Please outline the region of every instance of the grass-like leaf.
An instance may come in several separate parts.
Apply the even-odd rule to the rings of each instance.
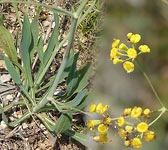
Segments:
[[[54,131],[55,131],[56,134],[65,132],[65,131],[69,129],[72,124],[72,114],[69,110],[67,113],[62,113],[58,120],[57,120]]]
[[[0,44],[2,47],[2,48],[8,56],[10,59],[11,60],[15,62],[18,62],[17,58],[17,54],[13,39],[12,35],[11,34],[6,28],[1,25],[0,26]]]

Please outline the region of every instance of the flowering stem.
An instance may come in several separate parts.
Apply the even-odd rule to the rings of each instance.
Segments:
[[[143,74],[149,85],[152,90],[160,105],[160,106],[165,108],[163,103],[162,102],[155,89],[151,82],[151,81],[148,76],[145,72],[141,65],[138,61],[137,59],[135,60],[137,65],[139,69]]]
[[[148,125],[150,126],[156,122],[167,110],[165,107],[163,107],[159,110],[157,111],[161,111],[161,112],[156,119],[155,119]]]

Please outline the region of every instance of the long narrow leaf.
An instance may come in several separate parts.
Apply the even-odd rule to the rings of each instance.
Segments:
[[[25,68],[26,74],[27,77],[29,82],[30,86],[32,86],[32,79],[31,70],[30,55],[30,49],[32,42],[32,36],[31,32],[30,23],[28,18],[26,14],[24,17],[24,22],[22,32],[21,48],[21,54],[23,63]]]
[[[85,146],[87,146],[86,143],[86,137],[87,135],[86,134],[82,134],[71,130],[67,130],[66,132],[65,130],[65,134],[66,134],[74,139],[78,141]]]
[[[74,108],[81,103],[81,102],[86,95],[87,94],[87,90],[82,90],[84,91],[79,92],[74,99],[68,102],[63,104],[63,108]]]
[[[54,131],[56,134],[65,132],[65,131],[69,129],[72,124],[72,113],[70,112],[65,113],[61,114],[61,115],[57,121],[55,127]]]
[[[6,56],[5,58],[4,56],[5,63],[9,73],[10,73],[11,76],[14,81],[19,87],[21,90],[29,100],[33,103],[33,101],[31,97],[28,92],[29,91],[26,91],[20,79],[20,78],[13,65]]]
[[[29,49],[31,50],[30,52],[31,62],[33,59],[34,53],[38,42],[39,28],[38,20],[37,16],[35,16],[30,26],[32,34],[32,42],[31,46],[33,46]]]
[[[66,95],[68,96],[72,95],[74,90],[76,89],[78,81],[78,73],[76,67],[76,63],[78,59],[79,55],[79,53],[77,53],[74,58],[74,62],[73,62],[71,70],[68,76],[66,81],[67,83],[67,88]]]
[[[45,51],[44,55],[43,59],[44,57],[43,63],[44,61],[44,65],[47,63],[50,57],[51,56],[54,49],[57,44],[58,47],[58,36],[59,22],[59,17],[57,13],[54,13],[55,22],[55,26],[50,39],[46,52]]]
[[[43,42],[42,37],[40,37],[37,48],[38,55],[41,62],[40,66],[41,65],[40,67],[44,68],[43,67],[43,63],[44,65],[43,60],[43,54],[44,56],[43,51]]]
[[[11,60],[17,62],[18,62],[17,58],[17,54],[13,39],[12,35],[11,34],[5,27],[1,26],[0,27],[0,44],[2,47],[2,48],[8,56],[10,59]]]

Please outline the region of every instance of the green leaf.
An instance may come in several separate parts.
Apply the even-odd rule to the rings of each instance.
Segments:
[[[54,131],[56,134],[65,132],[67,130],[71,127],[72,123],[72,113],[70,112],[66,112],[68,113],[62,113],[58,120],[57,120]]]
[[[37,50],[39,58],[41,62],[41,66],[44,66],[43,65],[43,41],[41,36],[38,43],[38,45]],[[44,67],[42,67],[42,68],[43,68]]]
[[[38,42],[39,28],[38,20],[37,16],[35,16],[33,21],[32,22],[30,26],[32,35],[32,41],[30,51],[30,55],[32,61],[34,54],[34,52],[35,50]]]
[[[79,92],[74,99],[68,102],[63,104],[63,108],[76,108],[76,106],[80,104],[83,99],[86,95],[87,94],[87,90],[82,90],[84,91]]]
[[[52,54],[53,50],[54,50],[55,46],[58,46],[58,36],[59,22],[59,17],[57,13],[54,13],[55,25],[55,26],[50,39],[49,42],[47,49],[44,54],[43,61],[45,66],[46,64],[47,63],[49,59]]]
[[[76,67],[76,63],[78,59],[79,55],[79,53],[77,53],[74,57],[74,61],[72,65],[71,69],[66,81],[67,83],[67,88],[66,95],[67,97],[73,94],[73,92],[76,88],[78,83],[78,73]]]
[[[31,97],[28,92],[29,91],[26,91],[20,79],[20,78],[13,65],[7,57],[4,57],[5,63],[9,73],[10,73],[11,76],[14,81],[19,87],[26,97],[32,102],[33,101]]]
[[[0,51],[0,59],[3,60],[4,60],[4,57],[1,53]]]
[[[92,72],[92,70],[91,63],[86,63],[78,72],[79,76],[78,81],[78,86],[74,92],[75,93],[76,93],[83,90],[88,84],[89,83],[88,80]]]
[[[26,73],[25,75],[27,76],[30,86],[32,86],[32,79],[31,70],[30,55],[30,51],[32,40],[32,36],[31,32],[30,23],[28,18],[26,14],[24,17],[24,22],[22,32],[21,48],[21,55],[22,59],[25,69]]]
[[[11,60],[17,62],[18,62],[17,58],[17,54],[16,49],[15,47],[13,38],[11,34],[5,27],[1,26],[0,27],[0,44],[2,47],[2,48],[8,56],[10,59]]]
[[[90,93],[90,94],[83,98],[82,102],[77,106],[76,106],[74,110],[72,110],[72,114],[73,113],[79,112],[77,111],[84,109],[91,101],[92,103],[93,97],[93,93]]]
[[[87,146],[86,141],[86,137],[87,135],[86,134],[82,134],[71,130],[67,130],[66,132],[65,130],[65,134],[66,134],[74,139],[78,141],[85,146]]]

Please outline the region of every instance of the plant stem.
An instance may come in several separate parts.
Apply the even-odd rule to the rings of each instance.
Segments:
[[[161,107],[164,107],[164,104],[162,102],[155,89],[154,86],[153,86],[151,81],[146,73],[139,62],[138,61],[137,59],[135,60],[139,69],[143,74],[149,85],[153,92]]]
[[[75,17],[74,16],[71,12],[70,12],[63,9],[57,7],[53,5],[48,5],[46,4],[33,2],[29,1],[30,2],[25,1],[13,0],[3,0],[1,1],[0,2],[1,3],[17,3],[31,5],[37,6],[41,6],[49,8],[54,10],[58,12],[58,13],[65,14],[69,16]]]
[[[156,122],[167,110],[165,107],[163,107],[158,111],[162,111],[161,112],[158,116],[158,117],[153,120],[149,125],[150,126]]]

